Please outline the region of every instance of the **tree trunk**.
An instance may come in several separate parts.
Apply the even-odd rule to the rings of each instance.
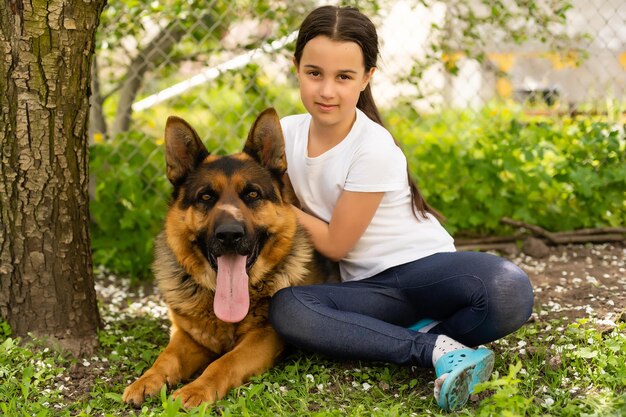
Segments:
[[[6,0],[0,11],[0,316],[10,324],[16,336],[44,337],[77,354],[89,354],[97,344],[96,330],[100,323],[96,301],[90,249],[88,179],[88,125],[90,72],[95,43],[94,38],[100,15],[106,1],[50,0],[43,2],[24,2],[20,0]]]

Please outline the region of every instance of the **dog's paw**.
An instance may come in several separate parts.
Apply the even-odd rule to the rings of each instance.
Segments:
[[[177,390],[173,395],[174,398],[180,398],[184,407],[188,409],[199,406],[203,403],[214,403],[218,398],[216,389],[212,388],[210,383],[207,385],[193,382]]]
[[[144,400],[147,397],[157,394],[167,382],[166,377],[165,376],[153,373],[152,374],[146,373],[140,378],[125,389],[122,398],[124,402],[137,406],[139,406]]]

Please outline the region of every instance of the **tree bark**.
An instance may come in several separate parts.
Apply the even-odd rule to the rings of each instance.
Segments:
[[[0,9],[0,292],[0,316],[9,323],[15,335],[43,337],[76,354],[89,354],[97,344],[96,331],[100,323],[95,294],[90,248],[88,180],[88,129],[90,71],[95,44],[94,35],[106,0],[49,0],[42,2],[24,2],[20,0],[5,0],[5,6]]]

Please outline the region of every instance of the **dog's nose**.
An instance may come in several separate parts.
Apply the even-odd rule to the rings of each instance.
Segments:
[[[237,243],[244,237],[245,233],[244,229],[242,225],[238,223],[226,223],[228,224],[223,224],[217,227],[215,231],[215,236],[217,240],[221,243],[226,246],[230,246]]]

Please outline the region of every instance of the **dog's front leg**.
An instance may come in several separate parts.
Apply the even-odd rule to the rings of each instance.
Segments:
[[[140,405],[146,397],[151,396],[158,393],[163,385],[174,386],[182,380],[190,378],[197,370],[205,367],[216,355],[197,343],[183,330],[173,327],[173,331],[168,344],[164,351],[159,355],[153,366],[136,381],[126,388],[122,397],[124,402],[136,405]]]
[[[224,397],[230,389],[240,386],[252,376],[261,374],[272,367],[284,348],[284,342],[268,324],[266,327],[254,329],[244,334],[233,350],[232,350],[210,364],[200,377],[191,383],[183,387],[174,393],[174,397],[180,397],[184,406],[188,408],[197,406],[204,402],[212,403]]]

